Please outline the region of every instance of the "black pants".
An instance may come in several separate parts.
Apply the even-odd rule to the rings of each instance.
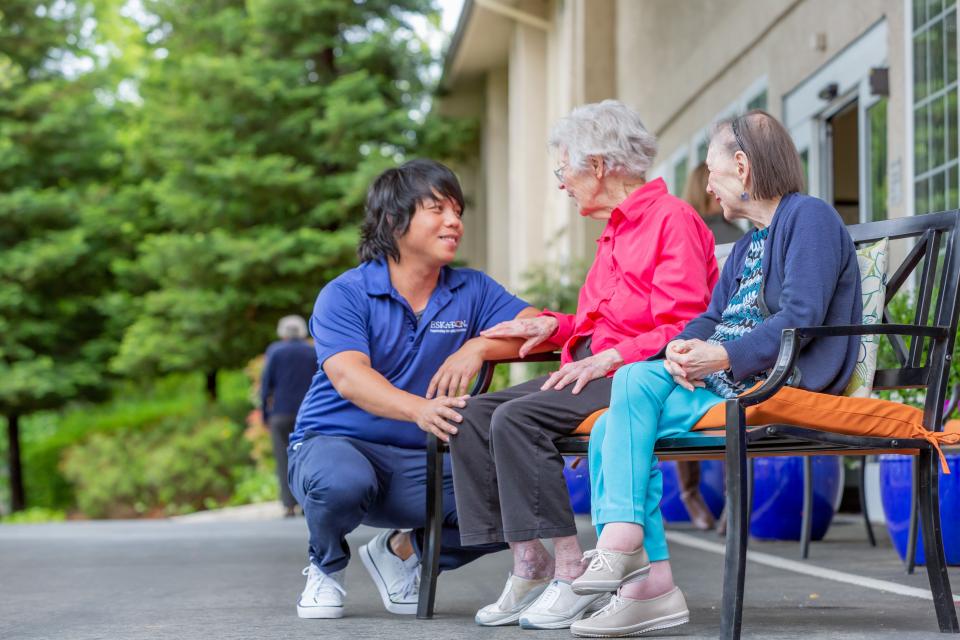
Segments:
[[[461,413],[464,419],[458,427],[459,433],[450,439],[455,493],[462,544],[472,545],[496,542],[511,542],[576,535],[576,527],[563,474],[563,460],[555,445],[556,440],[570,433],[590,414],[609,405],[613,378],[603,378],[592,381],[577,395],[572,395],[573,383],[560,390],[539,391],[545,376],[504,390],[471,398]]]
[[[288,461],[287,452],[290,436],[295,426],[295,415],[271,415],[268,420],[276,466],[276,473],[278,481],[281,502],[284,507],[291,508],[297,504],[290,490],[287,478]]]

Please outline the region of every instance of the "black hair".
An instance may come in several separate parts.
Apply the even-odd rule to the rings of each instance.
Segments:
[[[416,159],[407,162],[398,167],[386,170],[375,179],[368,191],[365,212],[365,218],[361,228],[361,237],[357,252],[361,263],[387,257],[400,261],[400,254],[396,239],[406,233],[418,205],[439,198],[448,198],[457,204],[462,212],[464,208],[464,200],[461,187],[454,173],[441,163],[427,159]]]

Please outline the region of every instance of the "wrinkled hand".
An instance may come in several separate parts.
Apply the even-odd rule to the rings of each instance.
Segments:
[[[518,355],[523,359],[533,348],[547,340],[557,330],[558,324],[557,319],[551,316],[538,316],[531,318],[516,319],[502,322],[480,333],[484,338],[522,338],[526,340],[520,347]]]
[[[541,390],[555,389],[559,390],[576,381],[571,393],[576,395],[591,381],[605,376],[611,370],[623,364],[624,360],[616,350],[611,348],[589,357],[566,364],[548,378],[542,386]]]
[[[710,343],[697,339],[677,340],[670,343],[667,348],[665,366],[674,377],[681,376],[689,383],[703,380],[706,376],[730,367],[729,358],[725,348],[721,345]]]
[[[676,384],[691,392],[696,387],[705,387],[703,380],[694,380],[688,379],[682,367],[669,360],[664,360],[664,367],[671,376]]]
[[[704,386],[703,382],[688,379],[687,375],[682,366],[676,364],[675,357],[688,352],[687,341],[683,340],[674,340],[667,344],[665,355],[664,367],[671,376],[675,383],[687,390],[692,391],[695,386]]]
[[[425,397],[430,400],[435,396],[460,396],[466,394],[469,383],[481,368],[484,360],[481,351],[476,343],[467,342],[459,349],[448,357],[434,375],[429,384]]]
[[[442,396],[431,400],[424,400],[417,414],[416,423],[419,428],[428,433],[435,434],[442,442],[449,442],[449,436],[457,434],[458,430],[454,423],[462,422],[462,417],[455,409],[465,407],[468,396],[451,397]]]

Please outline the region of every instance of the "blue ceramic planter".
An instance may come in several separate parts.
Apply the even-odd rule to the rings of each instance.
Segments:
[[[681,490],[676,468],[676,461],[662,461],[660,467],[663,477],[663,497],[660,505],[662,516],[666,522],[690,522],[689,514],[681,499]],[[716,519],[719,517],[725,503],[724,488],[724,465],[723,461],[709,460],[700,462],[701,468],[701,479],[699,487],[705,502]]]
[[[909,532],[909,521],[910,499],[912,488],[912,472],[911,457],[889,454],[880,457],[880,483],[882,503],[890,536],[901,559],[905,559]],[[960,565],[960,454],[946,455],[951,474],[946,476],[940,471],[939,480],[940,516],[947,563],[951,565]],[[921,526],[917,540],[916,564],[924,566],[925,560]]]
[[[800,540],[803,506],[803,462],[801,457],[754,458],[753,508],[750,527],[750,534],[757,539]],[[841,497],[843,486],[842,458],[835,456],[817,456],[812,458],[814,474],[812,540],[820,540],[826,534]]]
[[[573,456],[565,456],[564,476],[566,480],[572,507],[574,513],[585,514],[590,514],[590,482],[587,458],[582,458],[574,469],[573,465],[577,457]]]

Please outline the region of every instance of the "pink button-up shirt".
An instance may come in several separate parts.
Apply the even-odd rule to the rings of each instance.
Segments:
[[[579,294],[576,314],[565,314],[547,310],[540,314],[554,316],[560,324],[548,343],[562,348],[562,364],[572,361],[572,350],[579,340],[592,336],[591,349],[594,354],[614,347],[626,363],[644,360],[657,353],[682,330],[688,321],[705,311],[718,278],[713,236],[694,209],[685,202],[669,194],[663,179],[656,179],[635,190],[615,209],[598,241],[596,256]]]

